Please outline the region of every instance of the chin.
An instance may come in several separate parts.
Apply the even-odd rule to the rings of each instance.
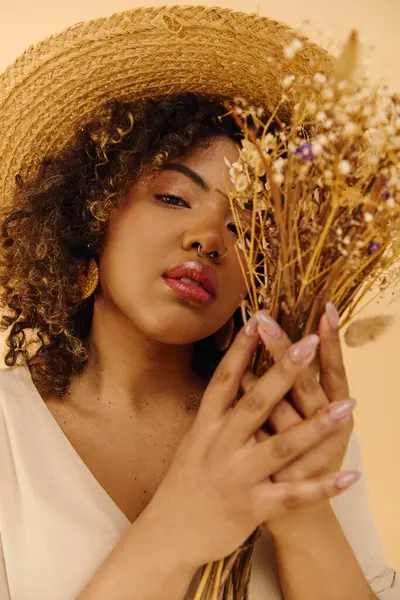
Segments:
[[[188,345],[196,342],[213,334],[220,327],[217,325],[213,326],[212,321],[203,314],[201,316],[198,311],[188,310],[188,307],[182,306],[165,306],[152,307],[147,306],[145,311],[138,311],[135,316],[131,315],[130,322],[144,334],[147,339],[152,339],[165,344],[172,345]]]

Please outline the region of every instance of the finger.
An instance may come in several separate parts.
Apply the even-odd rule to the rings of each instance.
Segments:
[[[260,522],[266,522],[268,528],[268,521],[280,516],[289,511],[298,509],[338,495],[347,489],[357,481],[361,475],[360,471],[341,471],[336,473],[298,482],[270,484],[270,482],[260,484],[255,491],[255,504],[257,513],[260,514]]]
[[[249,392],[258,381],[258,377],[257,377],[253,374],[249,368],[247,368],[244,374],[240,383],[240,388],[244,393]]]
[[[298,413],[286,399],[282,399],[273,409],[268,419],[268,424],[274,432],[278,431],[282,431],[298,423],[302,420]],[[249,370],[247,370],[244,375],[241,382],[241,388],[245,393],[250,391],[259,379]],[[256,432],[255,437],[257,441],[261,441],[261,436]],[[269,436],[262,428],[258,432],[262,432]],[[261,327],[260,329],[260,336],[261,334]]]
[[[235,445],[241,445],[258,430],[267,419],[274,407],[283,397],[292,386],[297,376],[313,360],[319,341],[318,335],[310,335],[289,348],[281,360],[265,373],[252,388],[249,392],[245,394],[227,416],[226,429],[230,438],[235,441]]]
[[[335,307],[332,303],[328,302],[326,307],[326,311],[321,319],[319,330],[321,338],[320,355],[321,370],[320,379],[321,385],[324,390],[329,402],[341,400],[349,397],[349,386],[343,360],[338,328],[339,322],[339,316]]]
[[[314,370],[311,365],[298,376],[291,392],[291,396],[293,401],[293,413],[286,409],[285,418],[285,424],[281,421],[278,414],[274,412],[270,415],[269,422],[276,431],[282,431],[288,426],[292,425],[304,418],[308,417],[316,413],[319,409],[328,404],[328,401],[322,388],[318,382]],[[268,314],[266,311],[260,311],[259,316],[260,326],[259,330],[261,339],[270,352],[275,362],[280,360],[283,355],[291,344],[289,337]],[[280,329],[278,336],[276,328]]]
[[[226,353],[217,367],[211,379],[203,396],[202,401],[197,416],[197,420],[200,421],[204,419],[209,422],[220,418],[232,404],[239,388],[241,379],[249,364],[251,357],[259,342],[257,314],[256,312],[241,330],[235,338],[234,342]]]
[[[278,482],[297,481],[309,478],[311,476],[315,477],[336,469],[341,468],[348,444],[348,440],[354,428],[354,417],[352,414],[349,421],[342,425],[342,428],[323,441],[317,446],[288,464],[278,472],[273,474],[270,479],[274,482]]]
[[[267,440],[256,445],[251,449],[249,459],[249,475],[253,483],[259,482],[279,471],[289,463],[308,452],[341,428],[351,417],[351,413],[355,405],[355,401],[346,401],[330,404],[315,415],[290,429],[272,436]],[[341,409],[340,415],[336,414],[339,404]]]

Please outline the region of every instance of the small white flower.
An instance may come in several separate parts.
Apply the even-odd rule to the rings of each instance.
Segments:
[[[314,82],[318,85],[322,85],[321,86],[326,82],[326,76],[321,73],[316,73],[313,78]]]
[[[264,151],[274,150],[276,148],[277,142],[277,141],[274,135],[270,133],[266,134],[261,144]]]
[[[303,47],[303,42],[302,44],[301,40],[295,38],[292,41],[288,46],[284,48],[284,54],[287,59],[291,59],[294,58],[298,51]]]
[[[325,123],[325,129],[330,129],[334,123],[333,119],[331,118],[329,119],[327,119]]]
[[[370,223],[372,220],[373,222],[373,215],[369,212],[365,212],[364,214],[364,218],[365,222]]]
[[[339,172],[344,175],[345,175],[349,174],[351,170],[351,166],[349,161],[347,160],[341,160],[339,164]]]
[[[235,96],[234,99],[235,104],[241,104],[242,106],[246,106],[247,104],[247,102],[245,98],[239,96]]]
[[[247,178],[245,174],[242,173],[237,176],[236,181],[236,188],[238,192],[242,192],[246,190],[248,186],[248,182]]]
[[[321,134],[317,137],[317,141],[323,146],[329,145],[328,144],[328,139],[326,135],[325,134]]]
[[[276,172],[281,172],[283,169],[285,165],[286,161],[284,158],[280,157],[273,162],[273,167]]]
[[[351,121],[346,123],[343,129],[343,132],[345,136],[351,136],[355,135],[358,131],[358,125]]]
[[[316,120],[320,122],[322,122],[326,120],[327,118],[327,114],[323,111],[319,111],[316,116]]]
[[[312,151],[315,156],[317,156],[321,154],[323,150],[323,147],[320,142],[316,141],[312,142]]]
[[[343,233],[343,232],[342,228],[337,228],[336,231],[336,235],[340,238],[342,237]]]
[[[387,201],[386,203],[389,208],[391,208],[395,207],[396,203],[394,198],[392,197],[390,197]]]
[[[264,111],[263,107],[258,107],[256,113],[257,117],[260,118],[261,118],[264,112]]]
[[[257,166],[261,167],[261,159],[258,152],[257,148],[249,139],[243,139],[242,142],[242,155],[245,159],[247,163],[252,167],[250,168],[256,169]],[[260,174],[260,168],[259,172]]]
[[[293,83],[295,79],[295,76],[292,74],[288,75],[287,75],[283,78],[282,83],[283,87],[286,88],[290,87]]]
[[[273,179],[275,183],[279,186],[280,185],[284,182],[284,177],[282,173],[276,173],[273,175]]]
[[[351,240],[349,236],[347,236],[342,240],[343,242],[343,244],[348,245],[350,244]]]
[[[334,93],[332,89],[333,88],[325,88],[322,93],[323,98],[329,100],[333,99],[334,97]]]

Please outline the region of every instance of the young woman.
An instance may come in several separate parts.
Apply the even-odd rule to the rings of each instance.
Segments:
[[[269,98],[274,101],[284,60],[272,67],[266,55],[275,55],[293,35],[288,28],[258,16],[202,7],[166,7],[159,9],[140,9],[75,27],[36,46],[3,74],[0,100],[3,207],[1,281],[7,344],[4,369],[0,376],[0,530],[3,560],[0,575],[1,600],[104,600],[178,600],[193,598],[202,565],[231,554],[261,524],[262,532],[256,543],[250,589],[250,600],[276,599],[295,600],[391,600],[400,597],[393,570],[386,566],[368,505],[362,471],[360,448],[353,429],[352,408],[340,347],[336,308],[328,303],[318,332],[292,345],[280,327],[262,310],[241,328],[239,305],[247,290],[235,251],[236,233],[226,194],[230,163],[237,161],[240,132],[220,101],[242,90],[261,98],[265,84],[276,82]],[[259,380],[247,370],[248,362],[259,342],[267,345],[277,364]],[[330,58],[307,40],[303,56],[290,67],[300,72],[329,66]],[[227,48],[233,49],[244,30],[249,34],[248,46],[238,52],[226,77]],[[309,367],[320,345],[321,378],[318,383]],[[293,405],[283,398],[291,390]]]

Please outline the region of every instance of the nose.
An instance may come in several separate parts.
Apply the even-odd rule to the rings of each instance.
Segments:
[[[223,219],[220,214],[219,216],[209,217],[196,222],[193,226],[186,230],[183,238],[182,245],[183,249],[190,251],[193,247],[197,250],[200,244],[203,252],[208,254],[213,253],[220,257],[226,254],[226,251],[224,241],[224,226]]]

